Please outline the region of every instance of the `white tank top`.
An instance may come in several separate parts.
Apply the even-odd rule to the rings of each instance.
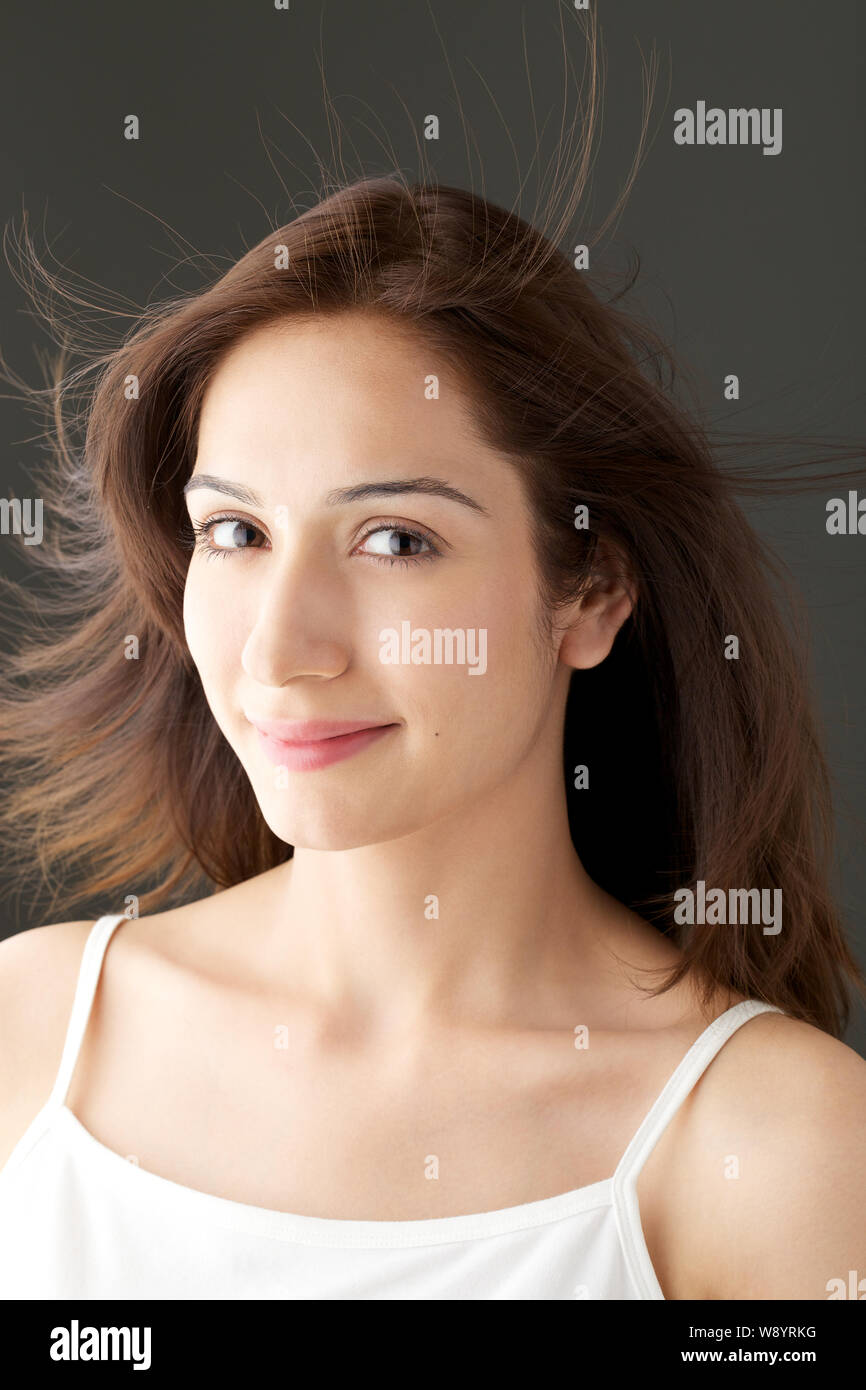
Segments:
[[[492,1211],[432,1219],[388,1221],[320,1218],[272,1210],[208,1194],[153,1174],[97,1141],[64,1103],[89,1017],[106,947],[123,914],[99,918],[87,937],[58,1073],[50,1096],[0,1170],[0,1297],[7,1299],[448,1299],[664,1299],[642,1232],[635,1184],[643,1164],[679,1106],[726,1040],[756,1013],[781,1010],[754,999],[737,1004],[713,1021],[688,1050],[636,1132],[611,1177],[560,1195]]]

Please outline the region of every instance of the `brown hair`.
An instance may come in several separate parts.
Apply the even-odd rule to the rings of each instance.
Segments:
[[[768,1002],[837,1036],[848,1018],[848,986],[864,982],[841,929],[829,884],[832,859],[830,790],[810,702],[805,630],[785,624],[800,611],[734,495],[786,483],[720,467],[705,431],[673,400],[674,362],[664,342],[624,311],[560,251],[587,177],[597,110],[594,66],[593,95],[576,169],[563,158],[560,188],[572,184],[557,226],[548,211],[534,223],[462,189],[393,176],[354,179],[264,238],[207,289],[146,309],[125,341],[64,379],[61,361],[48,395],[54,456],[46,491],[64,524],[28,552],[47,572],[40,593],[4,581],[6,616],[20,627],[20,642],[0,682],[0,764],[14,781],[0,816],[7,862],[44,880],[75,870],[76,887],[61,878],[54,898],[112,897],[137,885],[142,911],[238,883],[291,857],[259,810],[245,771],[213,720],[184,640],[182,601],[190,544],[181,487],[191,472],[199,408],[220,357],[252,329],[289,316],[360,311],[386,316],[440,349],[468,385],[483,437],[518,467],[533,501],[539,570],[550,605],[590,588],[599,541],[623,559],[639,597],[606,662],[571,677],[563,759],[573,842],[589,874],[682,946],[684,959],[653,993],[670,987],[686,973]],[[682,929],[674,922],[672,892],[701,880],[713,888],[784,888],[784,926],[777,936],[745,924]],[[82,451],[71,444],[63,397],[97,367]],[[27,266],[56,293],[82,303],[47,272],[26,240]],[[575,792],[571,775],[577,763],[590,766],[590,789]],[[138,636],[140,660],[124,660],[124,640]],[[740,659],[724,659],[728,634],[739,637]],[[589,507],[589,530],[573,525],[578,504]],[[279,245],[288,249],[287,267],[274,268]]]

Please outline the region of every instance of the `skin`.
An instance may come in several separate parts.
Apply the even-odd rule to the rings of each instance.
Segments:
[[[446,362],[420,340],[366,313],[268,326],[236,346],[215,372],[204,400],[194,472],[257,491],[260,505],[196,487],[186,497],[197,526],[230,512],[255,531],[223,524],[210,537],[230,553],[192,555],[184,600],[185,634],[215,720],[245,768],[267,824],[296,850],[292,861],[212,898],[123,924],[112,939],[67,1105],[101,1142],[172,1180],[241,1202],[338,1219],[409,1220],[495,1209],[562,1193],[609,1177],[633,1133],[692,1041],[739,996],[719,991],[703,1010],[690,979],[655,1000],[641,992],[680,959],[676,948],[588,879],[569,839],[560,738],[570,671],[603,661],[634,600],[601,559],[597,589],[546,624],[522,483],[511,465],[476,436],[470,400]],[[860,1159],[866,1134],[866,1063],[841,1043],[794,1019],[762,1015],[742,1027],[718,1054],[651,1154],[637,1187],[647,1245],[666,1298],[826,1298],[826,1280],[866,1266]],[[38,929],[0,944],[4,1073],[0,1071],[0,1164],[41,1103],[54,1077],[87,922]],[[277,778],[247,717],[363,719],[397,724],[384,738],[339,764]],[[414,628],[486,628],[488,669],[476,677],[459,665],[383,665],[377,634],[408,619]],[[373,482],[433,476],[479,505],[413,491],[328,505],[329,493]],[[439,557],[388,561],[388,539],[406,527],[430,536]],[[274,1051],[274,1027],[286,1027],[291,1052]],[[439,1157],[439,1181],[424,1178],[427,1155]],[[589,1026],[590,1048],[573,1047],[577,1026]],[[729,1155],[741,1158],[741,1178],[724,1177]],[[440,398],[425,399],[424,380],[438,375]],[[34,1014],[39,1009],[43,1043],[34,1053]],[[431,893],[438,897],[439,917],[424,914]]]
[[[468,415],[444,364],[371,321],[268,329],[240,347],[215,378],[204,405],[194,471],[238,480],[268,499],[264,510],[238,509],[268,530],[270,546],[212,559],[197,553],[190,566],[184,601],[185,635],[215,719],[246,769],[268,825],[296,849],[292,868],[278,875],[272,948],[300,970],[334,1016],[374,1029],[398,1025],[412,1038],[428,1020],[544,1018],[567,958],[582,970],[598,926],[589,905],[599,899],[573,851],[566,826],[560,735],[571,667],[602,660],[630,609],[629,596],[614,585],[559,638],[544,644],[527,506],[517,474],[495,453],[468,439]],[[299,719],[319,717],[397,721],[400,726],[372,748],[328,769],[292,774],[280,788],[244,710],[254,715]],[[457,665],[384,665],[377,634],[408,619],[414,628],[486,628],[489,667],[478,677]],[[452,500],[415,494],[327,508],[326,494],[358,483],[433,474],[481,504],[486,516]],[[379,554],[390,533],[362,539],[369,526],[395,520],[434,533],[442,555],[393,563]],[[198,489],[187,496],[192,519],[199,523],[225,510],[227,498]],[[448,384],[439,401],[427,401],[419,384],[432,369]],[[431,892],[442,904],[435,931],[422,910]],[[300,938],[289,923],[314,920],[317,930]],[[289,512],[288,526],[278,530],[272,519],[281,503]],[[527,958],[534,962],[527,991]]]

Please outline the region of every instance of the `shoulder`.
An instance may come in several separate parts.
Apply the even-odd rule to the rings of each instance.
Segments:
[[[34,927],[0,940],[0,1169],[48,1098],[58,1071],[87,939],[94,926],[94,919]],[[170,999],[182,1018],[189,1003],[192,982],[210,975],[231,980],[235,957],[227,947],[219,949],[231,937],[221,930],[213,899],[208,898],[163,912],[119,922],[103,961],[97,994],[79,1056],[87,1061],[103,1014],[121,1018],[130,1006],[130,997],[157,1011]],[[78,1062],[75,1075],[79,1077],[83,1067]]]
[[[725,1042],[675,1117],[675,1172],[665,1178],[666,1270],[672,1296],[717,1299],[827,1299],[837,1279],[847,1280],[851,1268],[866,1276],[866,1214],[862,1160],[866,1145],[866,1062],[853,1049],[819,1029],[785,1015],[763,1013],[747,1021]]]
[[[47,925],[17,933],[0,941],[0,1167],[47,1098],[58,1068],[86,940],[94,921],[90,920]]]
[[[58,1006],[71,1002],[86,939],[94,924],[93,919],[48,925],[22,931],[0,941],[0,1038],[5,1056],[18,1039],[18,1024],[27,1021],[37,1010],[41,1021],[48,1022]]]

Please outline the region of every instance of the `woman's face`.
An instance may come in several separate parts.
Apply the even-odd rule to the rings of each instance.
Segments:
[[[555,638],[545,640],[527,502],[514,466],[473,437],[466,398],[440,355],[380,317],[357,313],[267,325],[236,346],[215,371],[203,402],[196,459],[185,501],[200,539],[189,566],[183,606],[186,638],[214,718],[248,774],[263,815],[277,837],[300,848],[346,849],[394,839],[471,808],[511,778],[561,721],[568,671],[558,661]],[[255,725],[285,720],[278,743]],[[340,737],[339,724],[369,731]],[[223,486],[198,486],[205,474]]]

